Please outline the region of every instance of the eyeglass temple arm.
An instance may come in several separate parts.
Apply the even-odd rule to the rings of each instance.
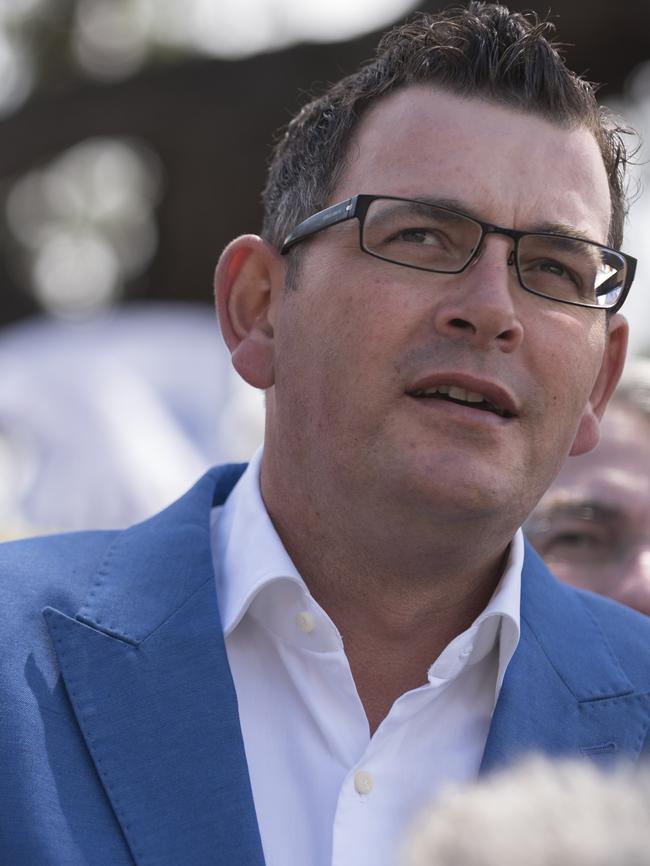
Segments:
[[[617,287],[620,283],[620,277],[619,273],[614,273],[598,287],[598,294],[601,295],[606,294]],[[625,256],[627,266],[625,278],[623,284],[624,288],[630,285],[634,277],[637,262],[632,256]]]
[[[597,295],[604,295],[615,289],[621,284],[620,275],[618,272],[612,275],[599,285],[597,289]]]
[[[283,256],[294,245],[300,241],[326,228],[337,224],[354,217],[356,212],[356,196],[327,208],[311,216],[302,222],[287,236],[282,245],[280,252]]]

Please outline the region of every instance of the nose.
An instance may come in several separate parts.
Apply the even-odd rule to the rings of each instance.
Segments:
[[[438,333],[451,339],[465,340],[474,347],[484,349],[496,348],[507,353],[514,351],[522,342],[524,330],[514,303],[512,287],[517,279],[514,271],[512,243],[509,239],[492,236],[485,239],[477,256],[462,273],[445,277],[446,284],[439,297],[439,302],[435,315],[435,326]]]
[[[630,559],[627,567],[624,571],[624,577],[615,596],[617,600],[650,616],[650,544],[646,543],[643,547],[636,549]]]

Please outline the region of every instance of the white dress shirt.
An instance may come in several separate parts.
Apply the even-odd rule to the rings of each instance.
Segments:
[[[265,508],[258,485],[261,455],[259,451],[222,508],[212,510],[212,549],[226,648],[237,694],[242,731],[256,809],[267,866],[393,866],[406,829],[414,814],[448,782],[470,780],[477,775],[499,689],[519,639],[519,615],[523,538],[520,530],[514,538],[506,570],[489,604],[468,629],[452,640],[423,676],[423,685],[400,696],[372,737],[339,632],[327,613],[315,602],[281,542]]]

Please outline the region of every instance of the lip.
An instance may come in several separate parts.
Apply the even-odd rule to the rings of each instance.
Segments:
[[[494,415],[507,421],[517,417],[520,412],[518,401],[508,388],[500,383],[465,373],[450,371],[436,371],[435,373],[422,377],[409,386],[406,393],[415,399],[414,392],[429,389],[443,385],[454,385],[469,391],[477,392],[483,395],[487,401],[495,405],[502,412],[506,412],[506,416]],[[480,412],[484,414],[495,414],[471,408],[471,404],[464,405],[440,400],[440,405],[453,406],[473,412]],[[434,402],[435,398],[430,398]]]

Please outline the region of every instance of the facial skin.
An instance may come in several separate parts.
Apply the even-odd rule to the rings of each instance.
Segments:
[[[607,331],[604,312],[549,301],[521,290],[508,258],[513,242],[504,236],[488,236],[477,260],[461,275],[424,273],[375,259],[360,251],[356,220],[322,231],[303,244],[296,288],[285,289],[287,260],[258,238],[246,236],[231,243],[220,260],[215,283],[222,330],[237,370],[250,384],[267,390],[267,417],[262,482],[264,501],[284,543],[312,591],[339,625],[354,597],[369,621],[364,634],[388,632],[387,616],[412,631],[414,619],[427,617],[431,632],[431,609],[441,614],[441,645],[482,609],[495,587],[511,537],[546,489],[569,450],[580,454],[596,445],[599,418],[619,376],[626,345],[626,322],[615,315]],[[606,175],[596,141],[586,129],[563,129],[537,117],[477,99],[464,99],[430,87],[412,86],[387,96],[366,113],[351,144],[348,162],[330,204],[360,192],[453,201],[457,209],[496,224],[519,229],[574,231],[606,243],[611,205]],[[443,401],[414,399],[412,389],[432,380],[481,392],[493,388],[515,408],[510,419]]]
[[[568,459],[554,483],[530,519],[526,528],[530,539],[552,570],[565,582],[606,595],[650,615],[650,420],[624,402],[618,400],[609,408],[602,427],[601,441],[595,450],[583,456]]]
[[[261,381],[274,387],[268,394],[266,478],[275,462],[279,473],[291,473],[299,487],[328,492],[327,498],[361,522],[365,513],[375,521],[426,524],[431,520],[474,521],[500,512],[500,521],[514,530],[550,482],[573,443],[576,453],[594,446],[597,434],[589,396],[597,409],[608,384],[607,375],[597,380],[606,343],[604,313],[538,299],[520,289],[507,259],[512,241],[499,235],[488,238],[478,261],[461,275],[428,274],[381,262],[359,252],[357,224],[349,222],[314,236],[305,252],[297,290],[274,297],[267,318],[273,336]],[[337,201],[362,190],[401,196],[454,199],[463,210],[502,225],[531,229],[559,223],[605,243],[609,220],[609,193],[598,147],[589,131],[560,129],[541,119],[477,100],[467,100],[423,87],[412,87],[387,97],[367,115],[352,146],[348,168],[331,201]],[[518,416],[509,420],[440,401],[417,402],[408,394],[415,384],[432,375],[451,381],[468,377],[469,384],[494,383],[510,394]]]

